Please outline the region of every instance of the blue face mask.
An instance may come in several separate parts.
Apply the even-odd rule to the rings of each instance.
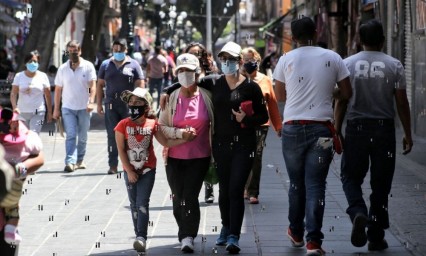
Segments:
[[[223,62],[221,64],[221,68],[222,72],[226,75],[230,75],[234,74],[239,70],[239,66],[237,61],[231,61],[227,60],[229,61]]]
[[[31,63],[27,63],[26,66],[27,70],[31,72],[32,73],[36,72],[38,70],[39,64],[34,62],[29,62]]]
[[[123,61],[125,58],[126,54],[123,52],[115,52],[114,51],[113,56],[116,61]]]

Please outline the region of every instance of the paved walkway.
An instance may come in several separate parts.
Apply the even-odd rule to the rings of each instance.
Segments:
[[[106,134],[100,123],[90,131],[86,162],[89,169],[68,173],[63,173],[64,139],[59,136],[51,136],[48,131],[50,127],[45,128],[41,135],[45,148],[46,163],[36,174],[29,177],[24,192],[21,203],[21,217],[20,232],[24,239],[19,249],[19,256],[71,256],[94,255],[104,256],[137,255],[132,246],[134,236],[123,175],[106,175],[107,165]],[[339,156],[335,157],[329,171],[323,231],[325,235],[323,247],[328,255],[391,255],[395,256],[408,255],[426,255],[425,244],[411,235],[420,234],[425,238],[426,211],[415,213],[415,207],[425,208],[425,181],[420,178],[424,169],[418,169],[419,177],[406,169],[413,169],[415,164],[412,160],[398,156],[397,173],[395,177],[396,189],[399,193],[392,196],[390,203],[392,226],[385,234],[390,248],[381,253],[369,253],[366,246],[362,248],[354,248],[350,242],[351,225],[345,210],[347,205],[339,178]],[[256,205],[247,204],[240,243],[242,250],[240,255],[285,255],[292,256],[305,255],[305,248],[292,248],[285,234],[288,224],[288,190],[289,182],[281,152],[281,143],[272,130],[268,136],[264,156],[260,198],[260,204]],[[156,153],[159,159],[156,180],[151,199],[149,237],[147,255],[182,255],[177,238],[177,227],[172,212],[172,203],[161,156],[161,146],[156,146]],[[215,247],[214,242],[220,231],[220,217],[217,201],[209,206],[204,203],[202,190],[200,194],[201,208],[201,220],[199,234],[195,241],[195,255],[226,255],[224,247]],[[217,199],[217,185],[215,191]]]

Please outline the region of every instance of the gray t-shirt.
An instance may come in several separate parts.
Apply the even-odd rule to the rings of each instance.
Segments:
[[[349,120],[360,118],[383,119],[393,119],[395,115],[394,102],[394,98],[395,90],[406,90],[406,82],[404,73],[404,69],[400,61],[384,53],[376,51],[363,51],[343,60],[350,72],[350,79],[353,91],[353,94],[348,105],[347,118]]]

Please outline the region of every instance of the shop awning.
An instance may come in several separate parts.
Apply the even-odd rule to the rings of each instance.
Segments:
[[[12,0],[0,0],[0,4],[1,4],[8,7],[17,9],[21,9],[25,7],[26,5],[16,1]]]
[[[303,2],[301,5],[300,3],[297,7],[293,7],[290,9],[284,14],[278,18],[274,20],[259,28],[259,32],[265,32],[274,28],[278,26],[286,21],[288,22],[291,21],[292,17],[288,15],[292,14],[302,7],[303,9],[305,5]]]
[[[283,19],[285,18],[288,13],[285,14],[278,18],[273,20],[265,25],[259,28],[259,32],[263,32],[271,29],[275,27],[280,24]]]

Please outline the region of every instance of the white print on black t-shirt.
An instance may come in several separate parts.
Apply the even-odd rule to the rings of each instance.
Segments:
[[[135,168],[136,170],[141,169],[144,165],[144,163],[148,160],[149,154],[148,148],[149,148],[151,140],[151,129],[147,128],[142,129],[138,129],[136,130],[143,132],[138,134],[140,134],[146,135],[141,142],[138,142],[135,136],[130,133],[127,134],[129,134],[128,139],[128,145],[129,149],[127,150],[127,154],[130,162]],[[134,127],[126,127],[127,131],[131,130],[134,131]],[[141,128],[143,127],[135,127],[137,128]]]

